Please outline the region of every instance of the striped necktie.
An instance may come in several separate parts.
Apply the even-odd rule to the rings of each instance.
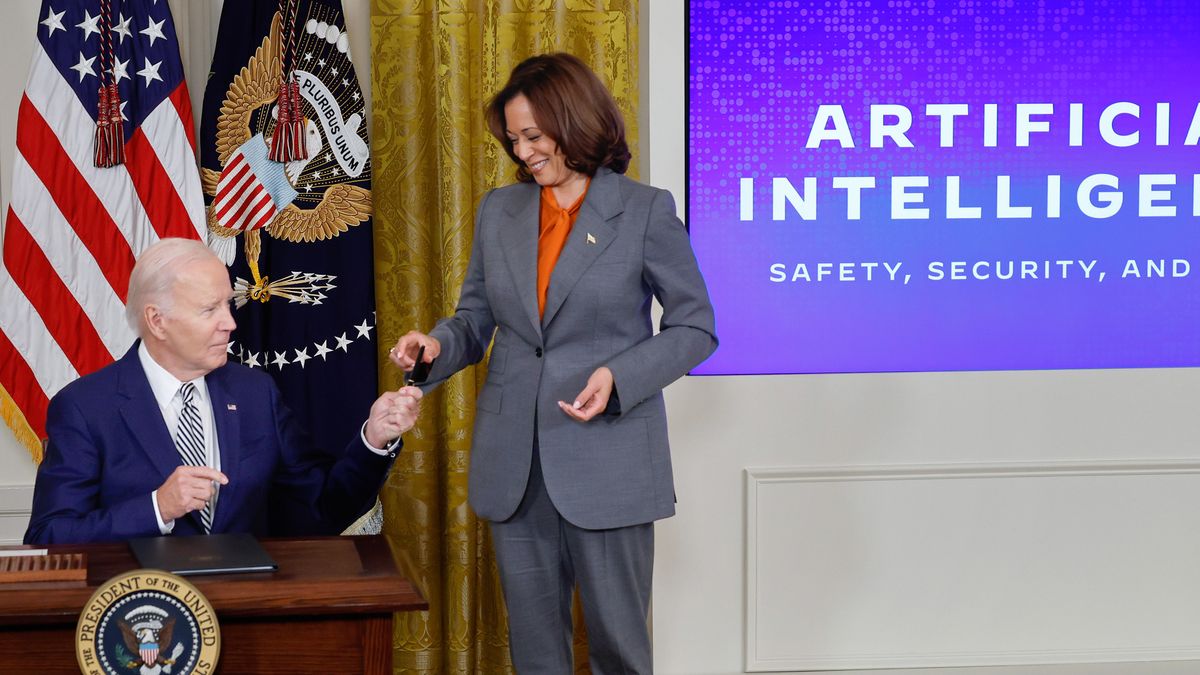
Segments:
[[[196,389],[194,383],[188,382],[182,385],[179,391],[182,401],[182,405],[174,439],[175,444],[184,464],[192,466],[207,466],[205,447],[204,434],[195,397]],[[203,527],[206,534],[210,532],[213,518],[213,500],[210,500],[200,512]]]

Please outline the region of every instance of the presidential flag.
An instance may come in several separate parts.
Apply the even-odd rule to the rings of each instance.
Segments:
[[[123,315],[129,275],[138,253],[162,237],[201,238],[204,234],[204,207],[196,164],[192,113],[169,5],[155,0],[43,0],[26,91],[19,102],[11,203],[6,215],[0,283],[0,412],[19,438],[40,458],[39,439],[45,436],[45,415],[49,398],[70,381],[105,366],[126,351],[135,338]]]
[[[321,449],[340,451],[358,432],[377,393],[370,183],[371,172],[363,98],[355,74],[339,0],[243,0],[224,4],[202,112],[201,155],[209,243],[232,268],[237,305],[231,357],[276,378],[288,406],[299,416]]]

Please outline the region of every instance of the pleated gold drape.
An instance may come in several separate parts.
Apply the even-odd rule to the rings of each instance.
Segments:
[[[513,166],[484,126],[483,107],[519,61],[538,53],[567,50],[585,60],[611,89],[624,115],[630,147],[637,149],[637,0],[374,0],[371,5],[376,288],[381,351],[410,329],[429,330],[437,319],[453,311],[469,259],[475,206],[486,190],[513,181]],[[398,615],[394,638],[394,668],[396,673],[510,673],[503,600],[486,525],[467,506],[467,474],[475,398],[486,372],[482,365],[459,374],[425,399],[419,426],[410,436],[382,495],[386,532],[430,602],[430,611]],[[381,354],[381,385],[392,390],[400,385],[400,375]],[[587,672],[585,650],[577,648],[577,672]]]

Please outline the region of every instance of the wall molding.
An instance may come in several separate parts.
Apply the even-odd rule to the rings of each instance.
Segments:
[[[0,545],[8,545],[21,544],[31,513],[31,506],[33,491],[33,485],[18,485],[16,486],[0,486]]]
[[[767,467],[746,467],[747,488],[766,483],[863,480],[929,480],[934,479],[1074,476],[1200,474],[1200,458],[1192,459],[1021,462],[976,462],[925,464]]]
[[[745,468],[745,607],[744,662],[746,672],[778,672],[888,668],[917,668],[1098,663],[1134,661],[1168,661],[1200,659],[1200,643],[1150,648],[1074,649],[1033,651],[1022,650],[918,653],[809,654],[786,658],[776,658],[756,653],[759,629],[760,567],[759,553],[763,526],[759,506],[762,490],[775,486],[794,484],[799,488],[812,484],[913,481],[996,480],[1039,478],[1170,476],[1200,475],[1200,458],[1191,459],[1018,462],[985,462],[835,466],[750,467]]]

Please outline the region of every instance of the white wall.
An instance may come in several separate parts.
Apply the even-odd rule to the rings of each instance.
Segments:
[[[1200,654],[1200,586],[1194,580],[1200,561],[1194,494],[1200,493],[1200,418],[1191,411],[1200,396],[1200,372],[1192,370],[1105,371],[686,378],[667,390],[680,515],[658,524],[654,609],[656,671],[667,675],[733,674],[747,668],[786,669],[1186,658]],[[682,210],[684,195],[684,0],[643,0],[643,112],[643,177],[673,192]],[[0,56],[15,66],[0,76],[0,197],[7,206],[16,107],[32,47],[38,0],[5,0],[6,40],[0,41]],[[221,0],[172,0],[197,113]],[[0,541],[21,536],[34,469],[25,452],[0,428]],[[369,97],[369,0],[344,0],[360,82]],[[1195,664],[1088,667],[1077,673],[1195,673]],[[989,674],[1050,671],[1039,669],[993,671]]]

